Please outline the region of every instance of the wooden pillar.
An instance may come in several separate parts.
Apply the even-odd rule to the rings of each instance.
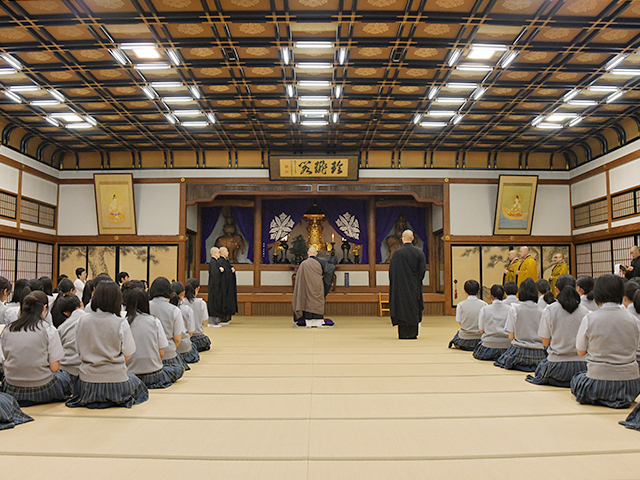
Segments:
[[[452,307],[452,294],[451,277],[452,273],[450,231],[450,188],[449,180],[447,177],[443,186],[443,229],[444,251],[444,284],[445,300],[444,310],[445,314],[454,315],[456,310]]]
[[[186,185],[185,178],[180,178],[180,199],[179,234],[178,257],[178,280],[184,284],[186,280],[186,269],[187,264],[186,257],[187,245],[186,222]]]
[[[261,275],[262,253],[262,198],[257,196],[254,199],[254,253],[253,268],[254,278],[253,283],[255,288],[261,286]]]
[[[367,217],[368,239],[368,252],[369,274],[369,287],[376,287],[376,247],[377,243],[376,234],[375,198],[372,196],[368,198],[367,207]]]

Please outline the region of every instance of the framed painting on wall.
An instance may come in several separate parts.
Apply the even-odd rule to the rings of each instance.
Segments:
[[[494,235],[530,235],[531,233],[537,186],[538,176],[513,176],[501,175],[499,179],[499,184],[494,229]]]
[[[136,223],[133,184],[133,179],[131,174],[94,174],[94,179],[98,226],[99,235],[136,234]]]

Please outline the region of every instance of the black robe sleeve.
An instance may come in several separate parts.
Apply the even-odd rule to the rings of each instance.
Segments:
[[[224,270],[221,277],[222,303],[222,308],[224,315],[233,315],[238,312],[237,297],[237,289],[236,274],[232,270],[232,266],[228,259],[220,257],[219,261]]]
[[[626,278],[629,279],[636,277],[640,277],[640,256],[632,260],[631,264],[632,270],[626,272],[625,275]]]
[[[389,271],[390,312],[393,325],[403,324],[410,325],[416,325],[421,322],[424,307],[423,296],[423,281],[426,270],[426,261],[423,251],[410,244],[405,244],[404,246],[396,250],[391,260]]]
[[[219,261],[214,258],[213,257],[209,263],[208,299],[208,312],[211,317],[220,317],[224,316],[222,309],[221,273],[219,269]]]

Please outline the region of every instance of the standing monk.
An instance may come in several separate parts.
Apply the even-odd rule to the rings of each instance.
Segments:
[[[630,254],[632,258],[631,266],[623,267],[621,269],[627,279],[629,279],[640,276],[640,251],[639,247],[634,245],[630,249]]]
[[[519,253],[521,259],[520,263],[516,272],[517,278],[517,282],[518,288],[526,278],[532,278],[534,283],[538,281],[538,272],[537,263],[533,257],[529,253],[529,248],[525,246],[522,246]]]
[[[403,246],[396,250],[390,262],[389,275],[389,290],[390,294],[389,301],[392,324],[398,327],[399,339],[417,339],[419,324],[422,319],[422,312],[424,308],[423,295],[423,280],[426,270],[426,260],[422,250],[412,245],[414,237],[412,230],[405,230],[402,235]]]
[[[515,250],[510,250],[508,253],[508,263],[503,275],[503,285],[509,281],[516,282],[516,276],[517,278],[516,272],[520,263],[517,257],[517,254]]]
[[[237,285],[235,269],[231,264],[228,258],[229,256],[229,250],[225,247],[220,247],[220,257],[219,262],[223,269],[221,282],[222,296],[223,317],[220,323],[223,325],[229,324],[232,316],[238,312],[237,297]]]
[[[220,254],[218,247],[212,247],[210,251],[211,257],[209,264],[208,298],[208,311],[209,315],[208,326],[213,327],[220,327],[221,318],[224,316],[222,305],[222,294],[221,281],[224,268],[219,264]]]
[[[555,295],[555,287],[557,279],[561,276],[569,273],[568,267],[564,261],[563,254],[558,252],[553,256],[554,266],[549,279],[550,285],[550,291]]]
[[[333,278],[333,272],[335,269],[335,265],[322,261],[317,258],[318,252],[315,247],[310,247],[307,252],[308,258],[302,262],[297,269],[294,289],[292,301],[292,306],[294,314],[294,322],[313,320],[324,320],[324,315],[325,297],[328,292],[328,288],[326,288],[325,275],[329,278],[329,270],[331,270],[331,281]]]

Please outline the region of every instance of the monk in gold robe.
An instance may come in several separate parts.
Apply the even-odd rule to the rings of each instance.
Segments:
[[[554,266],[549,279],[550,285],[550,291],[555,294],[555,287],[557,279],[561,276],[569,273],[568,267],[564,261],[563,253],[558,252],[553,256]]]
[[[517,282],[518,288],[526,278],[532,278],[535,283],[539,279],[538,274],[538,269],[536,260],[529,254],[529,248],[525,246],[520,248],[519,254],[521,260],[516,272],[517,278]]]
[[[508,282],[516,282],[517,276],[516,272],[518,269],[520,262],[518,258],[517,252],[514,250],[510,250],[508,254],[508,263],[503,275],[503,285]]]

